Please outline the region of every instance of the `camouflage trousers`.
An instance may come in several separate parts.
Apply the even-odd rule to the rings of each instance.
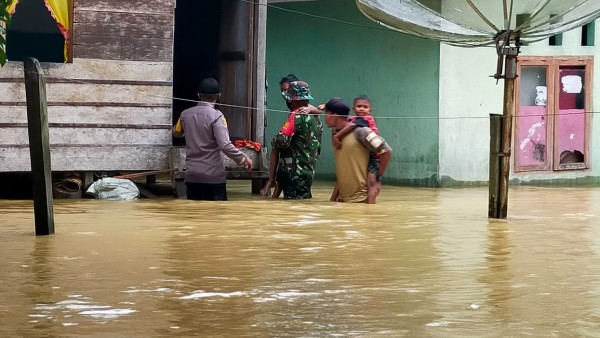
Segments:
[[[277,171],[277,182],[282,190],[284,199],[308,199],[312,198],[311,189],[314,175],[312,172],[308,173],[299,173],[295,171],[289,170],[289,168],[284,168]]]

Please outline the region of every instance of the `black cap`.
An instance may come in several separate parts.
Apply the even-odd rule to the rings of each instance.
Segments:
[[[295,81],[299,81],[299,79],[293,74],[288,74],[288,75],[284,77],[280,80],[280,84],[286,83],[290,83]]]
[[[220,93],[219,84],[214,78],[207,78],[200,81],[199,88],[199,93],[204,94],[216,94]]]
[[[326,111],[330,111],[335,114],[338,115],[345,115],[345,116],[349,115],[350,107],[345,103],[344,103],[342,99],[338,97],[335,97],[331,99],[325,104],[325,109]]]

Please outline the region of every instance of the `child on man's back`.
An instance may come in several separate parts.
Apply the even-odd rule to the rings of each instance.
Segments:
[[[341,140],[344,136],[353,131],[358,127],[368,127],[363,136],[357,138],[367,144],[370,151],[367,182],[368,186],[368,203],[375,203],[375,200],[379,193],[381,188],[381,182],[382,176],[388,166],[391,156],[391,149],[385,140],[378,135],[378,128],[376,127],[375,120],[371,114],[371,101],[366,95],[362,95],[355,98],[353,104],[353,109],[356,115],[348,118],[351,122],[345,127],[335,133],[332,137],[332,142],[335,148],[341,148]],[[383,157],[380,164],[380,156]]]

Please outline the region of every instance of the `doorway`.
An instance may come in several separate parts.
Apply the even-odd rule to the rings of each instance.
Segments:
[[[219,80],[219,62],[218,58],[220,17],[220,0],[177,0],[175,11],[173,58],[173,123],[175,124],[179,118],[182,111],[195,105],[197,103],[183,100],[197,100],[197,90],[199,81],[209,76]],[[174,145],[183,145],[183,139],[174,139]]]
[[[227,121],[231,139],[253,139],[252,122],[254,98],[253,85],[253,16],[254,18],[253,5],[237,0],[178,0],[175,9],[173,69],[173,123],[176,123],[182,111],[195,105],[195,102],[179,100],[197,100],[197,87],[200,80],[211,76],[219,81],[222,95],[217,108],[222,111]],[[174,145],[182,145],[184,140],[174,139]]]

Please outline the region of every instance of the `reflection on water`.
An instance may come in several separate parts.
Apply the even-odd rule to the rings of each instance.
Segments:
[[[559,337],[600,336],[600,266],[598,259],[600,218],[595,206],[600,205],[600,190],[589,188],[518,188],[511,190],[509,221],[487,220],[487,189],[422,189],[386,187],[378,205],[348,205],[327,203],[331,187],[324,185],[317,188],[312,202],[271,201],[247,196],[248,187],[241,181],[230,187],[230,202],[196,202],[169,199],[116,202],[92,200],[58,200],[55,207],[56,234],[49,237],[33,237],[33,217],[31,201],[0,201],[0,337],[53,337],[76,336],[118,337],[310,337],[317,336],[400,337]]]

